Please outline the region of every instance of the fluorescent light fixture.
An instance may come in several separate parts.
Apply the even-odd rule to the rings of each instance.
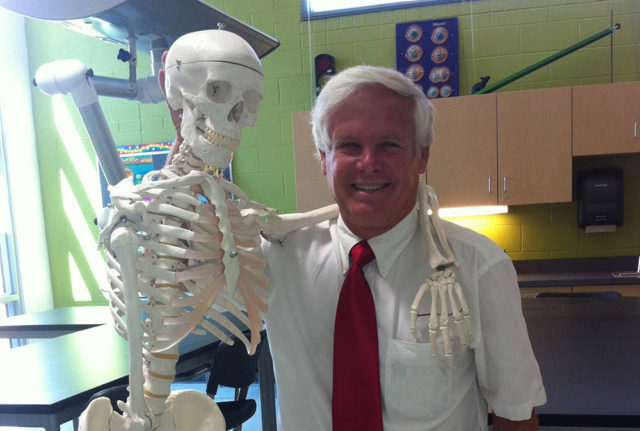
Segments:
[[[508,206],[501,206],[499,205],[491,206],[486,206],[461,207],[449,208],[439,208],[439,216],[444,218],[453,217],[485,216],[488,215],[503,214],[508,213]]]
[[[307,4],[311,12],[322,12],[338,10],[374,6],[385,5],[399,3],[411,3],[416,0],[405,0],[401,1],[393,0],[322,0],[307,0]]]

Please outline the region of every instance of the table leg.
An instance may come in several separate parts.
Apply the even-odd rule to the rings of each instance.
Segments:
[[[275,402],[275,380],[273,370],[273,365],[267,337],[264,337],[262,341],[264,344],[262,347],[260,357],[258,362],[259,380],[261,407],[262,426],[264,431],[276,431],[277,426]]]
[[[60,431],[60,426],[57,415],[49,415],[47,418],[45,425],[45,431]]]

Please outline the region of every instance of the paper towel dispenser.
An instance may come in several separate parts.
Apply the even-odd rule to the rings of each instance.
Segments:
[[[616,168],[601,168],[586,170],[579,172],[577,177],[578,211],[579,227],[595,226],[602,225],[621,225],[623,221],[623,200],[622,169]]]

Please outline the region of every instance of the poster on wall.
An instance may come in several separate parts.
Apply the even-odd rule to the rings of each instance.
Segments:
[[[116,147],[119,155],[122,161],[127,175],[133,178],[134,185],[141,183],[143,178],[148,172],[161,169],[165,165],[167,157],[174,142],[162,142],[155,143]],[[212,166],[207,166],[204,171],[211,175],[232,181],[232,175],[231,164],[226,169],[221,170]],[[101,185],[103,206],[107,206],[110,201],[107,182],[100,168],[100,179]]]
[[[417,84],[429,99],[458,96],[458,24],[457,17],[452,18],[396,24],[396,69]]]

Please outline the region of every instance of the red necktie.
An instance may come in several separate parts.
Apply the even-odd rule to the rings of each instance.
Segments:
[[[333,431],[383,431],[378,357],[378,338],[374,303],[370,288],[364,276],[362,268],[376,257],[366,241],[362,241],[354,246],[350,253],[352,265],[347,274],[340,294],[337,309],[334,334],[333,393],[332,403],[333,423]]]

